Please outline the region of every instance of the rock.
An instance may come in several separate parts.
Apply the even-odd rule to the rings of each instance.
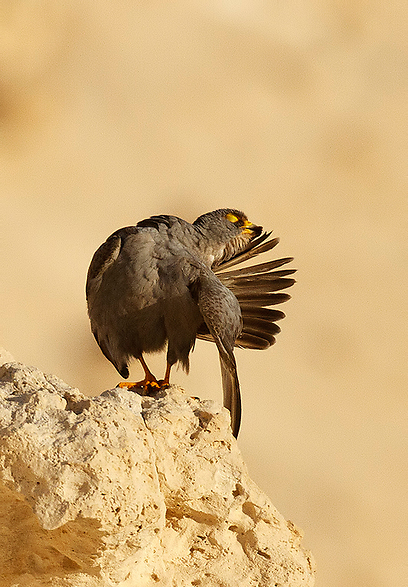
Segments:
[[[113,587],[185,587],[311,586],[314,582],[314,568],[311,555],[301,547],[301,534],[291,522],[287,522],[249,477],[236,442],[230,431],[228,412],[213,402],[189,397],[178,386],[162,390],[152,399],[118,387],[93,398],[86,397],[57,378],[17,363],[4,363],[0,368],[0,587]]]
[[[0,348],[0,365],[2,365],[7,362],[14,362],[14,358],[8,351],[1,347]]]

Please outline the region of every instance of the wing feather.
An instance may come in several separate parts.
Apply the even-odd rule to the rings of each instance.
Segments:
[[[269,307],[283,303],[290,299],[290,295],[281,291],[292,286],[296,281],[291,277],[297,270],[290,268],[282,269],[283,266],[293,261],[293,257],[287,257],[226,271],[225,269],[234,266],[239,265],[274,248],[280,240],[276,238],[270,238],[271,232],[266,232],[252,240],[246,248],[227,261],[221,263],[212,269],[222,283],[235,295],[240,305],[243,322],[242,332],[236,341],[235,345],[243,348],[264,349],[274,344],[276,335],[280,332],[280,328],[274,323],[286,316],[283,312]],[[212,336],[206,324],[202,324],[199,329],[197,337],[206,340],[214,341]]]

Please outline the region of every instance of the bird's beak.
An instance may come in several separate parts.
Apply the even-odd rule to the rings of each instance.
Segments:
[[[258,236],[262,233],[263,227],[254,224],[248,220],[245,220],[242,231],[243,231],[243,233],[252,235],[254,237]]]

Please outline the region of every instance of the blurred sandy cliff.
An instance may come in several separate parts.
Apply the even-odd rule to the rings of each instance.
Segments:
[[[400,587],[408,582],[407,368],[407,190],[408,6],[400,2],[275,1],[111,2],[37,0],[29,3],[3,2],[0,8],[0,152],[1,220],[0,343],[17,359],[57,375],[88,394],[97,394],[120,381],[90,335],[84,296],[85,275],[93,252],[113,231],[156,213],[171,213],[191,221],[204,212],[225,206],[243,209],[249,217],[282,238],[276,254],[294,256],[298,274],[276,346],[265,352],[237,351],[243,395],[243,423],[240,445],[253,477],[285,516],[303,528],[318,565],[317,587]],[[212,345],[197,342],[188,379],[181,371],[175,372],[175,382],[197,391],[204,380],[213,398],[222,401],[217,351]],[[153,356],[148,363],[161,378],[165,359]],[[141,377],[136,363],[130,377]]]

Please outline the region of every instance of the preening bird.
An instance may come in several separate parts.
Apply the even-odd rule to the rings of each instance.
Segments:
[[[265,349],[275,342],[275,336],[280,330],[276,322],[284,317],[284,312],[268,307],[285,302],[291,296],[281,291],[294,284],[293,274],[296,269],[279,269],[294,259],[288,257],[228,270],[272,249],[278,244],[278,239],[251,222],[243,212],[233,209],[219,209],[200,216],[191,224],[175,216],[157,215],[116,231],[95,252],[88,271],[86,293],[91,329],[103,353],[125,380],[129,377],[129,361],[133,357],[139,360],[145,373],[144,379],[137,383],[121,383],[122,386],[143,388],[146,394],[169,384],[171,367],[178,362],[188,373],[189,355],[197,338],[215,342],[219,352],[225,406],[230,410],[233,435],[237,438],[241,417],[241,397],[234,348]],[[164,350],[167,343],[167,365],[163,379],[157,380],[146,364],[143,354]]]

